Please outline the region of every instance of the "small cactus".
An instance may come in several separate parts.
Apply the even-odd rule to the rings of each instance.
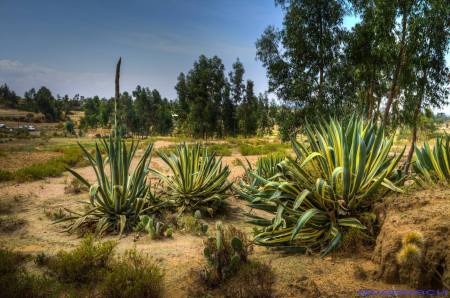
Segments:
[[[398,265],[411,265],[417,262],[421,255],[421,251],[420,249],[417,245],[409,243],[409,244],[404,245],[401,250],[397,253],[396,257]]]
[[[214,274],[219,280],[223,280],[227,278],[239,269],[240,265],[246,261],[247,255],[246,247],[244,245],[244,238],[242,239],[234,234],[232,233],[238,231],[238,230],[232,227],[226,227],[225,229],[219,221],[216,225],[216,233],[215,237],[209,237],[207,241],[205,241],[205,247],[203,253],[214,272]]]
[[[201,232],[204,234],[206,234],[208,230],[209,226],[207,225],[209,224],[203,223],[201,225]]]
[[[201,219],[202,218],[202,214],[200,210],[196,210],[194,213],[194,217],[197,219]]]
[[[403,246],[405,246],[408,244],[414,244],[420,247],[421,246],[424,244],[424,237],[422,233],[418,231],[411,231],[404,235],[402,242]]]

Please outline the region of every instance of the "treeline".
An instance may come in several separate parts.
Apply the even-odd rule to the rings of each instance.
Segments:
[[[181,73],[178,77],[178,81],[175,88],[178,96],[176,103],[176,114],[179,131],[198,137],[207,138],[213,136],[219,137],[239,135],[248,136],[258,134],[262,135],[270,132],[273,127],[277,109],[274,103],[269,104],[269,100],[266,94],[255,95],[254,88],[254,83],[251,79],[244,80],[245,68],[238,58],[232,66],[232,70],[226,75],[224,65],[219,57],[215,56],[211,58],[201,55],[187,74]]]
[[[23,97],[17,96],[15,92],[9,88],[6,84],[4,84],[0,86],[0,105],[9,108],[13,108],[38,113],[42,113],[44,116],[46,121],[53,122],[66,119],[71,111],[81,109],[82,104],[78,95],[73,98],[69,98],[68,95],[61,97],[59,95],[55,98],[47,87],[42,87],[37,91],[33,88],[26,92]]]
[[[377,119],[390,126],[411,125],[416,132],[418,120],[424,112],[425,108],[438,108],[448,102],[449,88],[449,70],[445,63],[445,55],[448,50],[450,37],[450,6],[448,1],[436,0],[367,1],[355,0],[346,1],[338,0],[276,0],[275,4],[283,9],[284,17],[282,28],[268,27],[256,43],[257,57],[266,68],[269,81],[269,91],[274,92],[283,101],[286,108],[285,122],[280,125],[281,131],[285,136],[294,132],[305,123],[306,119],[313,121],[318,118],[331,115],[340,118],[356,113],[366,117]],[[346,28],[343,22],[347,14],[359,19],[356,25],[350,29]]]
[[[170,101],[166,98],[162,98],[158,90],[152,90],[139,86],[130,94],[124,91],[116,102],[114,98],[106,99],[101,99],[97,96],[85,99],[83,104],[84,116],[80,123],[80,128],[85,128],[110,127],[114,122],[115,116],[115,104],[117,104],[117,118],[123,132],[146,136],[152,134],[165,135],[171,133],[174,128],[173,114],[175,109],[175,102]]]
[[[23,98],[18,97],[7,85],[3,85],[0,90],[0,104],[7,107],[39,112],[45,115],[47,121],[65,120],[68,128],[73,134],[74,126],[70,119],[70,110],[84,110],[84,115],[79,124],[79,129],[84,130],[88,128],[111,127],[114,122],[116,116],[123,132],[140,136],[157,135],[165,135],[173,133],[205,138],[242,135],[247,136],[269,134],[272,130],[276,121],[281,119],[279,107],[273,102],[269,102],[267,94],[256,95],[254,91],[254,82],[249,79],[244,79],[245,70],[243,65],[238,59],[232,66],[232,70],[226,74],[224,65],[219,57],[215,56],[211,58],[201,55],[187,74],[181,73],[175,87],[178,97],[173,100],[164,99],[158,90],[137,86],[134,91],[121,93],[117,101],[113,98],[101,98],[97,96],[85,98],[77,95],[73,98],[59,96],[55,98],[47,87],[40,88],[37,92],[33,89],[26,92]],[[117,103],[117,116],[114,111]]]

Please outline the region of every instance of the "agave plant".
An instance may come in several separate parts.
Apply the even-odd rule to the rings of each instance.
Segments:
[[[438,182],[445,183],[450,183],[450,136],[446,136],[443,138],[436,138],[434,147],[431,149],[428,143],[425,143],[422,148],[415,146],[415,160],[413,166],[415,171],[419,176],[415,178],[421,184],[433,184]]]
[[[237,160],[239,165],[243,167],[245,171],[244,175],[240,180],[238,185],[233,185],[233,190],[243,199],[251,202],[255,199],[252,195],[258,192],[258,187],[263,186],[265,181],[255,178],[260,176],[266,180],[272,180],[277,179],[280,175],[280,168],[278,165],[287,157],[284,155],[275,153],[264,156],[258,158],[254,167],[246,158],[246,165],[239,159]]]
[[[160,151],[158,153],[159,157],[167,164],[172,172],[172,175],[168,176],[160,172],[153,170],[157,177],[161,179],[164,184],[163,195],[176,206],[179,207],[180,214],[186,209],[194,210],[201,209],[206,209],[211,215],[220,207],[227,194],[227,190],[231,187],[231,183],[227,182],[227,178],[230,173],[228,166],[223,167],[221,158],[216,158],[215,153],[209,154],[207,148],[198,144],[191,146],[184,144],[177,146],[174,152],[168,153]]]
[[[374,195],[381,188],[399,192],[403,191],[388,179],[396,167],[403,153],[397,156],[389,155],[394,139],[385,137],[384,130],[372,122],[366,123],[362,120],[353,118],[344,129],[335,119],[315,127],[307,125],[305,131],[307,138],[307,144],[302,144],[292,139],[292,146],[296,154],[296,160],[288,157],[279,164],[280,171],[276,179],[267,179],[255,173],[251,173],[259,182],[255,185],[262,185],[244,193],[244,197],[251,201],[250,207],[274,213],[274,218],[270,221],[254,215],[251,222],[264,227],[255,237],[255,243],[267,246],[281,246],[300,249],[321,250],[323,254],[327,254],[339,244],[343,234],[350,228],[366,229],[359,219],[361,213],[368,208]]]
[[[89,188],[89,199],[87,203],[87,211],[82,213],[70,211],[72,215],[63,220],[75,220],[69,225],[68,230],[72,231],[81,227],[96,225],[96,234],[101,235],[108,231],[117,231],[120,235],[124,231],[134,227],[139,220],[139,216],[145,212],[156,208],[160,205],[150,190],[150,186],[146,183],[151,156],[152,145],[147,146],[135,169],[131,171],[131,164],[139,144],[133,141],[128,148],[125,142],[118,133],[108,139],[101,139],[100,146],[96,143],[94,155],[90,153],[83,145],[79,144],[95,173],[98,181],[93,185],[74,170],[68,169],[80,182]],[[106,152],[106,157],[102,157],[102,152]]]

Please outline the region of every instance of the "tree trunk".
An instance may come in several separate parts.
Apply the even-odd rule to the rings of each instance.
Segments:
[[[417,139],[417,126],[418,118],[422,104],[425,93],[425,89],[427,74],[427,69],[425,69],[423,73],[423,76],[421,80],[420,79],[421,84],[420,95],[419,100],[415,109],[413,117],[413,128],[411,146],[408,153],[407,159],[405,162],[404,167],[404,171],[406,175],[409,171],[410,166],[412,159],[412,158],[414,151],[414,147],[416,143]]]
[[[407,174],[408,174],[413,155],[414,151],[414,149],[417,139],[417,120],[420,108],[421,102],[421,100],[414,113],[414,115],[413,122],[414,120],[413,127],[412,136],[411,145],[408,152],[407,159],[404,164],[404,173]]]
[[[396,66],[394,72],[392,83],[388,94],[388,98],[385,109],[384,114],[383,121],[385,127],[389,124],[389,115],[390,109],[395,98],[397,94],[397,89],[398,81],[401,71],[403,64],[404,55],[405,47],[406,32],[407,18],[407,13],[404,11],[402,19],[402,34],[400,44],[400,48]]]

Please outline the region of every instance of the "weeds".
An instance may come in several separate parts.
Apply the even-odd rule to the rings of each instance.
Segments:
[[[60,251],[56,256],[51,258],[48,262],[48,267],[52,274],[56,276],[58,280],[69,283],[82,284],[91,283],[99,280],[106,272],[108,262],[111,260],[116,243],[112,241],[110,241],[95,243],[93,235],[86,236],[79,246],[70,252]]]
[[[99,287],[100,293],[102,297],[121,298],[121,297],[136,298],[142,297],[155,298],[162,297],[164,290],[164,275],[160,268],[153,260],[146,257],[134,250],[128,251],[121,257],[116,260],[112,261],[104,278]]]
[[[15,216],[4,216],[0,217],[0,233],[12,233],[20,229],[26,224],[26,220],[24,219],[19,218]]]

